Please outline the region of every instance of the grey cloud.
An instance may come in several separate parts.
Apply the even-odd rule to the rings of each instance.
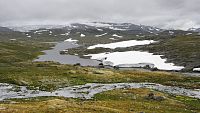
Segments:
[[[27,24],[60,24],[69,22],[88,21],[96,21],[119,22],[129,22],[137,24],[143,24],[156,26],[166,28],[172,28],[185,29],[188,27],[198,27],[198,23],[200,26],[200,12],[199,7],[200,1],[198,0],[138,0],[0,0],[0,25],[13,24],[20,24],[18,25]]]

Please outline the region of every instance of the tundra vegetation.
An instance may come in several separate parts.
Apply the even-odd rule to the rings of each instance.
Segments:
[[[54,62],[32,62],[40,55],[45,53],[40,52],[47,49],[55,45],[50,43],[45,43],[41,39],[29,40],[20,38],[14,41],[4,39],[0,41],[0,82],[19,85],[26,86],[30,89],[34,89],[39,88],[39,90],[49,91],[53,91],[59,88],[69,86],[80,85],[88,83],[130,83],[134,82],[138,83],[143,82],[158,83],[164,85],[181,87],[189,89],[200,89],[200,81],[199,77],[189,76],[185,76],[180,73],[166,72],[162,71],[146,72],[138,70],[123,70],[101,69],[93,67],[85,67],[69,65],[65,65]],[[162,112],[175,113],[179,112],[184,113],[195,113],[200,112],[200,101],[199,99],[182,96],[173,95],[144,88],[138,89],[119,89],[105,92],[98,94],[92,99],[88,100],[57,97],[42,97],[23,99],[13,99],[2,101],[0,103],[0,112],[4,113],[23,112],[67,112],[71,113],[84,112],[100,113],[104,112],[111,113],[144,112],[153,112],[158,113]],[[169,42],[162,41],[157,45],[151,45],[147,47],[137,47],[140,48],[150,48],[149,51],[161,51],[158,46],[164,45],[165,49],[170,50],[164,54],[173,56],[173,53],[178,56],[176,59],[183,58],[177,61],[189,63],[189,58],[188,54],[194,54],[191,60],[195,60],[199,62],[197,58],[199,54],[198,47],[199,38],[195,37],[194,38],[188,37],[178,37],[169,39]],[[182,45],[176,44],[181,41],[185,41]],[[57,39],[49,39],[49,41],[57,41]],[[184,47],[190,48],[188,50]],[[177,50],[181,48],[181,51]]]

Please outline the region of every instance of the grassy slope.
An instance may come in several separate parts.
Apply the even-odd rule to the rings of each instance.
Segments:
[[[13,64],[25,61],[30,61],[37,57],[38,55],[43,54],[40,51],[48,48],[48,45],[43,44],[36,42],[31,42],[25,41],[27,42],[19,41],[17,42],[0,42],[0,53],[1,57],[0,58],[0,62],[2,65],[5,64]]]
[[[95,82],[98,83],[130,82],[151,82],[163,84],[168,85],[172,85],[185,87],[190,88],[200,88],[200,79],[196,77],[186,77],[176,74],[164,72],[151,72],[129,71],[121,71],[115,70],[99,69],[88,67],[76,67],[68,65],[62,65],[55,63],[50,62],[42,63],[33,63],[31,60],[35,58],[38,55],[43,53],[39,52],[50,47],[50,45],[40,43],[32,41],[33,42],[0,42],[0,49],[1,53],[0,64],[0,82],[10,83],[20,85],[26,85],[33,89],[38,86],[41,90],[53,90],[59,87]],[[111,91],[96,95],[95,99],[86,101],[85,100],[63,99],[48,98],[43,100],[43,98],[37,98],[29,101],[23,100],[15,100],[20,103],[12,104],[0,103],[1,112],[28,112],[32,111],[37,112],[56,112],[60,111],[65,112],[109,112],[138,112],[142,111],[149,112],[156,109],[155,113],[163,111],[168,112],[191,112],[191,109],[195,111],[199,111],[198,104],[199,106],[199,100],[183,97],[176,97],[157,92],[153,92],[159,95],[166,95],[167,99],[165,101],[161,102],[144,100],[144,95],[146,95],[151,91],[140,89],[136,90],[119,90]]]
[[[200,46],[200,37],[198,36],[177,36],[177,37],[162,41],[159,43],[154,45],[153,43],[152,45],[147,47],[147,50],[154,53],[163,54],[167,59],[168,57],[168,62],[173,62],[178,65],[181,65],[186,67],[186,69],[190,69],[193,67],[199,66],[200,64],[200,54],[199,50]]]
[[[104,83],[127,82],[151,82],[158,83],[166,85],[180,86],[188,88],[200,88],[200,79],[197,77],[185,77],[177,74],[162,72],[153,72],[127,71],[111,70],[103,69],[99,69],[87,67],[76,67],[69,65],[62,65],[55,63],[49,62],[37,63],[30,61],[34,58],[41,53],[39,51],[48,47],[48,45],[41,44],[32,42],[30,44],[26,42],[14,42],[16,43],[10,42],[0,43],[2,53],[0,60],[1,64],[0,69],[0,82],[12,83],[19,85],[26,85],[32,87],[39,87],[44,90],[52,90],[64,86],[75,85],[89,83],[93,82],[100,83]]]

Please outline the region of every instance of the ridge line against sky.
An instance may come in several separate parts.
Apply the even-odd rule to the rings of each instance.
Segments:
[[[16,25],[39,24],[64,24],[72,22],[91,22],[95,21],[106,22],[114,22],[121,23],[128,22],[130,23],[148,25],[168,29],[168,28],[181,29],[185,30],[189,28],[196,28],[200,27],[200,0],[140,0],[0,0],[0,25],[6,26],[11,25]]]

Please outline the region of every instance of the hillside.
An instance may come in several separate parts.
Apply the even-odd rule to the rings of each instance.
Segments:
[[[123,70],[108,69],[96,67],[85,67],[78,65],[61,64],[56,62],[49,61],[43,62],[34,62],[33,60],[45,53],[41,51],[50,49],[55,46],[54,41],[59,42],[72,37],[77,40],[80,47],[69,49],[69,54],[78,53],[79,57],[85,54],[106,52],[127,51],[148,51],[157,54],[161,54],[168,59],[168,62],[174,62],[175,64],[187,66],[187,72],[199,64],[199,53],[198,49],[200,37],[194,33],[189,35],[186,34],[190,31],[174,31],[173,35],[169,35],[170,31],[162,31],[158,34],[154,34],[144,31],[140,31],[134,35],[135,31],[130,31],[130,34],[125,35],[128,31],[124,31],[112,30],[109,28],[100,27],[103,31],[91,26],[79,25],[80,26],[73,29],[69,27],[49,29],[41,29],[25,32],[11,31],[13,30],[3,31],[4,35],[1,35],[2,39],[0,42],[0,83],[1,97],[6,99],[0,102],[0,109],[2,113],[13,112],[27,112],[31,111],[38,112],[70,112],[74,113],[79,112],[92,112],[96,113],[107,112],[121,113],[134,112],[151,112],[153,109],[156,113],[165,112],[176,113],[178,112],[187,113],[200,111],[199,104],[200,103],[199,96],[200,81],[199,76],[185,75],[181,73],[161,71],[153,71],[139,69]],[[159,42],[148,45],[144,45],[124,48],[117,48],[113,49],[105,48],[96,48],[93,50],[89,50],[86,48],[94,44],[105,43],[111,43],[132,40],[132,39],[143,40],[148,38]],[[132,88],[128,85],[123,85],[130,83],[139,83],[144,85],[142,86],[134,86],[137,88]],[[108,33],[104,36],[97,37],[96,35],[107,32]],[[35,95],[35,97],[29,98],[22,98],[31,95]],[[120,40],[113,40],[109,37],[117,38]],[[87,85],[91,83],[95,85],[92,87]],[[99,92],[92,96],[93,92],[91,91]],[[49,95],[56,93],[53,97]],[[112,89],[104,90],[108,87]],[[116,84],[122,84],[121,86],[115,85]],[[117,35],[112,36],[117,32]],[[91,99],[86,98],[91,96]],[[145,34],[139,34],[142,32]],[[10,34],[5,34],[7,32]],[[62,92],[63,89],[65,93]]]

